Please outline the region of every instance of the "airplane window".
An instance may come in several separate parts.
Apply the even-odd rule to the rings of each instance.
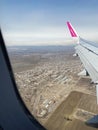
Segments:
[[[85,50],[87,47],[83,50],[83,46],[78,49],[77,50],[77,46],[79,47],[79,41],[80,39],[82,43],[82,38],[79,39],[79,34],[80,34],[85,38],[91,41],[96,41],[97,35],[98,30],[96,28],[98,25],[97,13],[98,9],[97,6],[98,2],[94,0],[87,3],[87,1],[78,1],[70,0],[72,1],[49,0],[45,1],[43,0],[39,1],[39,0],[34,1],[20,0],[15,1],[11,0],[2,0],[1,3],[1,11],[0,15],[1,19],[1,29],[3,34],[7,49],[10,60],[13,70],[18,90],[25,104],[34,117],[47,129],[52,130],[60,129],[60,128],[68,130],[85,129],[93,130],[94,128],[89,126],[85,123],[92,118],[98,113],[98,109],[96,101],[96,90],[94,82],[91,85],[91,79],[88,67],[88,65],[85,69],[85,63],[86,61],[80,54],[81,49],[86,54],[87,50]],[[71,24],[73,24],[77,32],[76,32]],[[88,47],[89,51],[92,48]],[[94,54],[96,53],[94,50]],[[71,20],[68,22],[66,21]],[[86,44],[83,45],[86,46]],[[92,70],[92,68],[89,69]]]

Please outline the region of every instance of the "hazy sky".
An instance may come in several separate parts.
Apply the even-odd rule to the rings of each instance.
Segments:
[[[68,29],[66,25],[66,21],[70,21],[80,36],[86,39],[96,41],[98,40],[98,0],[0,0],[0,25],[7,45],[26,45],[30,44],[34,45],[43,44],[49,45],[47,44],[57,44],[61,45],[67,43],[65,42],[70,42],[70,35],[68,31]]]

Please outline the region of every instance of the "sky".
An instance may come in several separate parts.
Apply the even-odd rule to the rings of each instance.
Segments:
[[[98,0],[0,0],[0,27],[2,31],[4,38],[5,41],[7,45],[64,45],[72,42],[72,39],[66,25],[66,21],[70,21],[80,36],[86,39],[91,41],[98,42]]]

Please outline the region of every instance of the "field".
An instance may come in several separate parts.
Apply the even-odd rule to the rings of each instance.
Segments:
[[[55,111],[49,119],[48,119],[46,124],[45,125],[46,128],[50,130],[72,130],[70,129],[75,130],[91,130],[96,129],[86,125],[85,122],[87,120],[91,118],[98,113],[98,108],[96,104],[95,106],[95,102],[92,102],[96,100],[95,96],[94,96],[87,94],[82,93],[77,91],[74,91],[70,93],[66,100],[63,101]]]

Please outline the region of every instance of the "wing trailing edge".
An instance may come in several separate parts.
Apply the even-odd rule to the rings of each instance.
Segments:
[[[96,47],[96,45],[91,42],[88,41],[80,37],[77,33],[73,27],[70,22],[67,22],[67,25],[69,30],[72,37],[72,38],[76,39],[77,37],[78,41],[78,45],[75,47],[76,53],[80,58],[81,62],[82,62],[84,67],[86,71],[86,74],[90,74],[89,75],[92,80],[92,83],[95,83],[96,85],[96,91],[97,103],[98,105],[98,47]],[[85,72],[82,72],[82,76],[84,73]]]

